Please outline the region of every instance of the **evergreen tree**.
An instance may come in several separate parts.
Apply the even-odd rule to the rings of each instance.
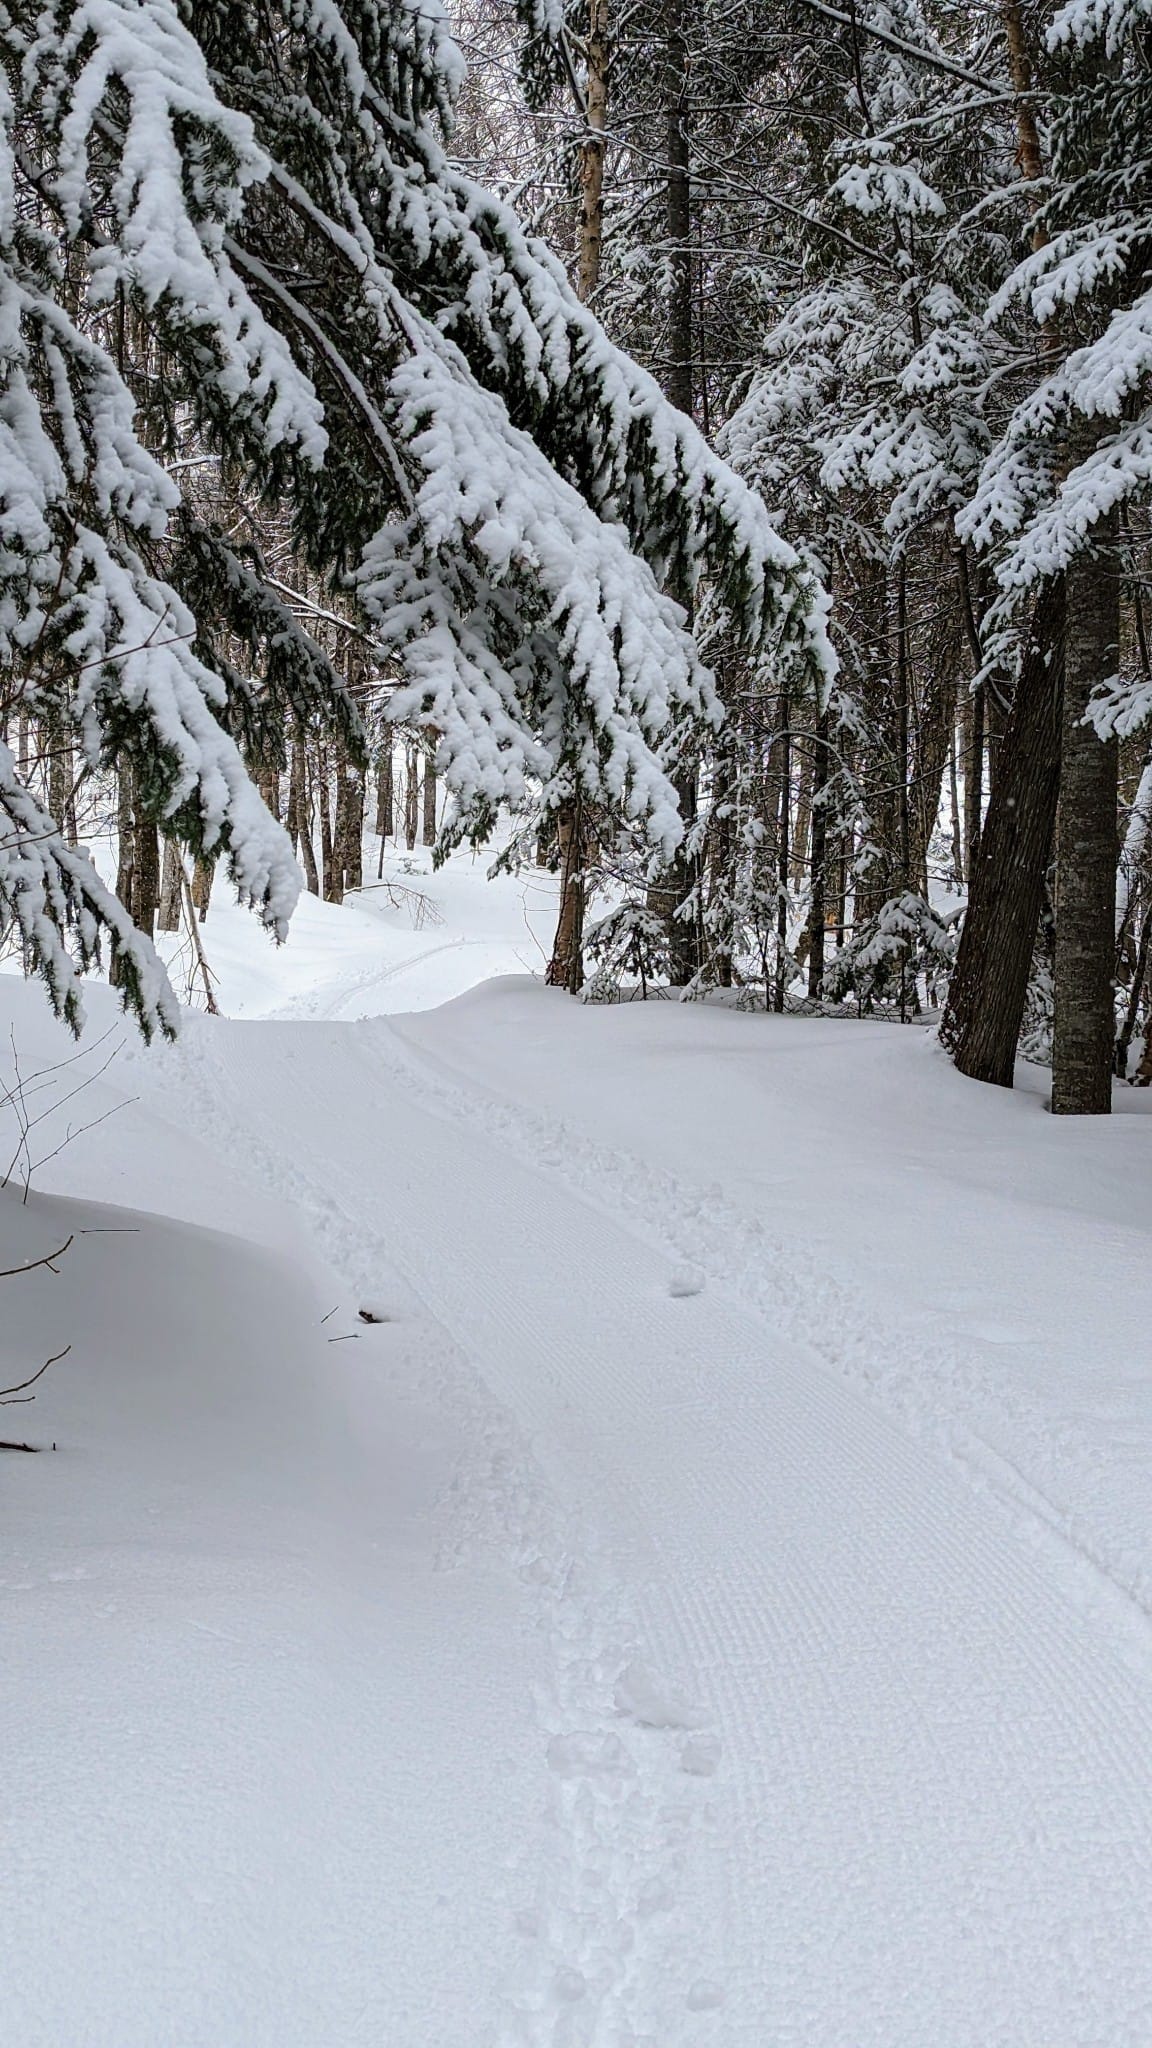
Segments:
[[[437,730],[437,764],[456,800],[447,836],[486,835],[502,803],[555,809],[577,788],[637,821],[652,849],[666,858],[682,836],[668,734],[722,715],[678,602],[708,572],[744,642],[823,675],[831,665],[819,586],[749,492],[604,335],[545,250],[447,159],[443,145],[462,64],[443,22],[431,7],[259,8],[243,0],[128,6],[121,0],[63,0],[1,15],[13,204],[5,220],[10,528],[7,653],[27,707],[71,724],[90,760],[130,760],[142,810],[203,851],[225,850],[239,889],[281,933],[298,885],[288,843],[255,794],[236,738],[252,696],[220,653],[224,633],[260,659],[275,639],[296,694],[354,730],[354,714],[251,558],[185,511],[171,470],[189,435],[289,509],[300,558],[352,591],[377,643],[405,680],[392,709]],[[59,915],[46,959],[54,991],[66,977]],[[140,968],[123,983],[133,1001],[151,957],[137,947]]]

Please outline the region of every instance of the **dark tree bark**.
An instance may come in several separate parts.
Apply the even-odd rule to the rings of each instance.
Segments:
[[[1123,1026],[1117,1040],[1114,1064],[1114,1071],[1119,1079],[1126,1079],[1128,1057],[1139,1014],[1141,998],[1147,974],[1150,941],[1152,937],[1152,906],[1142,920],[1136,957]]]
[[[603,188],[610,49],[608,0],[589,0],[585,49],[586,84],[579,161],[580,204],[577,289],[581,302],[588,303],[595,294],[600,280],[603,240]],[[583,943],[586,901],[583,807],[578,794],[557,809],[555,824],[561,881],[558,921],[546,977],[547,983],[577,993],[584,984]]]
[[[66,836],[69,844],[75,846],[77,842],[75,807],[73,796],[74,759],[71,735],[61,719],[51,721],[46,732],[49,751],[49,811]]]
[[[971,687],[965,684],[960,690],[960,767],[964,782],[962,878],[970,876],[979,850],[983,804],[985,722],[985,693],[982,683]],[[975,674],[982,670],[984,658],[972,578],[965,546],[961,544],[956,553],[961,619]]]
[[[788,889],[790,873],[790,836],[792,777],[792,755],[790,725],[791,709],[788,694],[785,690],[780,697],[779,712],[780,733],[778,834],[777,839],[777,896],[776,919],[777,955],[775,983],[772,992],[772,1008],[778,1015],[784,1011],[787,981]]]
[[[1085,718],[1093,690],[1118,667],[1119,582],[1106,521],[1096,527],[1097,545],[1077,558],[1066,571],[1067,613],[1063,722],[1057,834],[1055,985],[1052,1109],[1057,1114],[1106,1114],[1110,1111],[1115,1041],[1114,990],[1118,748],[1114,739],[1103,743]]]
[[[215,869],[215,859],[198,856],[195,862],[190,890],[192,902],[200,923],[205,923],[208,912]]]
[[[285,824],[294,850],[297,851],[303,834],[303,822],[306,814],[304,752],[302,737],[298,730],[293,736],[290,763],[289,784]]]
[[[405,837],[408,850],[413,851],[417,840],[419,805],[419,756],[416,743],[410,739],[406,754],[405,797]]]
[[[160,861],[158,829],[154,818],[143,818],[137,815],[135,822],[136,860],[134,894],[132,913],[136,926],[150,937],[154,937],[156,916],[160,897]]]
[[[392,836],[394,831],[393,739],[391,729],[386,729],[381,739],[376,768],[376,833],[382,840]]]
[[[964,826],[964,854],[965,872],[968,876],[974,871],[979,855],[982,824],[984,773],[984,690],[981,684],[966,692],[966,708],[963,722]]]
[[[337,811],[334,850],[334,864],[339,877],[342,893],[360,889],[363,883],[362,850],[364,803],[364,781],[361,773],[342,752],[337,767]]]
[[[909,747],[911,777],[909,885],[927,897],[929,850],[943,800],[947,800],[950,759],[954,752],[955,672],[957,642],[961,628],[959,602],[946,553],[926,553],[934,588],[940,594],[935,617],[921,637],[922,649],[919,665],[919,690],[916,664],[908,654],[908,689],[914,717],[914,737]]]
[[[117,868],[115,894],[131,915],[135,884],[135,837],[132,792],[132,776],[130,764],[125,759],[121,765],[118,780],[117,803]]]
[[[133,917],[136,886],[136,836],[133,806],[132,773],[130,762],[123,758],[119,769],[117,797],[117,867],[115,893],[129,915]],[[114,956],[109,965],[109,982],[113,987],[120,984],[120,963]],[[23,737],[23,717],[20,736]]]
[[[730,893],[735,842],[732,796],[736,781],[736,763],[733,755],[737,736],[734,722],[730,718],[721,732],[713,769],[712,805],[708,834],[709,902],[715,916],[709,934],[712,947],[712,970],[717,986],[727,988],[733,986],[734,974],[732,919],[722,905]]]
[[[308,892],[319,898],[321,892],[320,877],[316,859],[314,839],[314,788],[303,735],[298,740],[299,749],[298,826],[299,844]]]
[[[159,836],[155,820],[142,815],[136,796],[136,777],[131,763],[125,758],[120,767],[118,798],[118,858],[116,894],[137,927],[150,937],[154,936],[160,889]],[[116,965],[113,961],[110,977],[114,985],[117,980]]]
[[[689,85],[686,28],[686,0],[664,0],[665,40],[667,181],[666,212],[668,255],[667,366],[664,382],[668,399],[680,410],[692,417],[694,393],[693,360],[693,303],[689,129],[687,111]]]
[[[647,898],[648,908],[663,920],[667,933],[671,986],[687,987],[693,980],[702,965],[701,874],[699,855],[686,852],[682,845],[674,855],[658,881],[650,885]],[[694,825],[697,813],[697,779],[695,769],[681,771],[674,779],[680,814],[687,830]],[[695,913],[688,918],[676,914],[694,893]]]
[[[434,740],[427,744],[423,767],[422,806],[422,840],[426,847],[434,847],[437,833],[437,780],[435,762]]]
[[[584,981],[583,944],[585,897],[583,874],[584,819],[582,805],[578,796],[557,811],[557,841],[559,854],[560,896],[559,916],[552,954],[546,973],[546,981],[549,986],[561,987],[573,994],[579,993]]]
[[[829,724],[828,713],[823,711],[816,722],[813,756],[811,810],[811,870],[808,945],[808,995],[813,1001],[820,996],[825,966],[827,834],[827,809],[820,799],[828,781],[828,756]]]
[[[997,1085],[1012,1087],[1016,1051],[1053,839],[1059,785],[1065,595],[1062,577],[1041,589],[1014,703],[1002,743],[999,771],[969,876],[969,903],[940,1035],[962,1074]]]
[[[339,903],[342,899],[342,876],[337,859],[331,797],[331,758],[327,748],[322,742],[317,749],[317,768],[315,791],[320,823],[322,886],[324,900]]]
[[[157,928],[168,933],[179,930],[182,897],[183,864],[180,851],[175,841],[165,836],[164,845],[163,868]]]

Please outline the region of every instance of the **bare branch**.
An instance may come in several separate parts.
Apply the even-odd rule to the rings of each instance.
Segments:
[[[17,1276],[44,1267],[55,1273],[59,1270],[53,1262],[63,1256],[74,1240],[75,1233],[72,1233],[62,1246],[56,1250],[37,1259],[15,1268],[0,1270],[0,1279]]]
[[[69,1354],[72,1348],[70,1343],[58,1353],[47,1359],[39,1369],[26,1380],[4,1389],[0,1389],[0,1405],[21,1405],[19,1398],[23,1394],[23,1390],[35,1384],[50,1367]],[[24,1400],[31,1400],[36,1397],[24,1395]]]

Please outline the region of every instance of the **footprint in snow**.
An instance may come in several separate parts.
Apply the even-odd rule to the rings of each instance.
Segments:
[[[668,1292],[674,1298],[688,1298],[699,1294],[704,1290],[705,1276],[700,1269],[689,1265],[685,1265],[675,1268],[668,1283]]]
[[[701,1979],[693,1983],[688,1990],[685,2002],[690,2011],[702,2012],[717,2009],[723,2005],[725,1995],[722,1987],[713,1981]]]
[[[547,1754],[548,1767],[558,1776],[568,1779],[601,1776],[613,1776],[630,1773],[635,1768],[624,1746],[616,1735],[591,1732],[576,1732],[554,1737],[549,1744]]]
[[[614,1688],[614,1703],[617,1711],[645,1727],[660,1729],[692,1729],[701,1727],[707,1718],[696,1703],[679,1687],[672,1682],[659,1679],[641,1660],[635,1659],[628,1663],[621,1672]]]
[[[714,1776],[720,1764],[721,1750],[718,1738],[708,1733],[698,1733],[689,1737],[682,1746],[680,1754],[681,1769],[690,1775],[704,1777]]]

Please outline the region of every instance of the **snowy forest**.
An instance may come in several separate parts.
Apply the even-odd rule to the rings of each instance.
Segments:
[[[1148,449],[1142,199],[1146,19],[1138,4],[858,15],[800,0],[797,22],[762,6],[561,9],[524,3],[441,20],[434,9],[84,6],[5,16],[5,443],[3,888],[7,933],[67,1016],[100,949],[145,1030],[172,1029],[171,998],[147,940],[204,915],[215,863],[281,939],[300,885],[336,903],[364,882],[363,830],[484,846],[509,819],[498,860],[558,871],[561,903],[547,979],[572,991],[740,989],[746,1001],[900,1015],[943,1007],[941,1038],[963,1074],[1010,1086],[1016,1052],[1051,1064],[1056,1111],[1102,1112],[1144,1037],[1149,914]],[[97,834],[116,844],[115,872],[98,881],[81,853]]]
[[[0,1359],[4,1744],[13,1816],[0,2044],[76,2048],[1145,2048],[1152,2039],[1152,1368],[1152,1095],[1152,257],[1152,0],[0,0]]]

